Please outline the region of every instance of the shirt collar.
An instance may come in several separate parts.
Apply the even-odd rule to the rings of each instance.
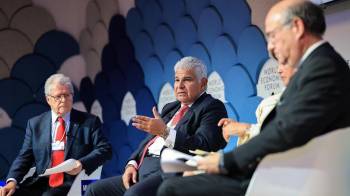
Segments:
[[[198,97],[197,99],[202,96],[205,92],[204,90]],[[193,104],[194,102],[190,104],[186,104],[189,106],[189,109]],[[186,105],[181,103],[181,107],[180,108],[184,106],[184,105]]]
[[[58,116],[55,112],[51,110],[52,121],[53,125],[57,120]],[[65,122],[69,122],[70,120],[70,113],[72,112],[70,112],[66,113],[63,117],[63,118]]]
[[[298,68],[299,68],[306,58],[316,49],[323,44],[327,42],[325,40],[321,40],[317,42],[316,42],[309,47],[303,55],[301,59],[299,65],[298,63]]]

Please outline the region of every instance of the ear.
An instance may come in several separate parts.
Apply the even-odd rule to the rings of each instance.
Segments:
[[[205,90],[207,85],[208,79],[206,78],[202,78],[201,81],[201,89],[204,90]]]
[[[47,103],[50,104],[49,101],[49,97],[47,96],[45,96]]]
[[[296,37],[297,40],[300,40],[304,34],[305,32],[305,25],[301,18],[297,17],[295,17],[292,22],[293,27],[292,28]]]

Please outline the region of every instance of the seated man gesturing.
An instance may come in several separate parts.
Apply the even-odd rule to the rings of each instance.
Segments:
[[[192,57],[184,57],[174,67],[175,74],[174,91],[177,101],[166,104],[160,114],[153,108],[154,118],[143,116],[136,116],[133,120],[133,126],[149,133],[151,135],[142,142],[137,150],[132,154],[126,167],[123,175],[109,178],[94,183],[88,187],[86,195],[155,195],[158,187],[162,181],[160,162],[160,151],[165,147],[172,148],[186,153],[190,150],[200,149],[208,151],[216,151],[224,147],[226,143],[222,136],[221,129],[217,125],[220,119],[227,117],[226,110],[223,103],[205,92],[207,85],[207,71],[206,67],[199,59]]]

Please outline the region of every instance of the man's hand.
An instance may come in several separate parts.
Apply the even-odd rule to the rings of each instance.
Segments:
[[[252,125],[245,123],[240,123],[228,118],[223,118],[219,121],[218,126],[222,126],[223,133],[222,131],[222,133],[224,138],[227,143],[228,141],[230,136],[232,135],[236,135],[240,137],[244,136],[246,132],[250,127]]]
[[[9,196],[13,195],[16,189],[16,183],[12,181],[11,181],[7,183],[4,187],[0,188],[0,196]]]
[[[197,162],[198,163],[197,168],[198,170],[202,170],[206,172],[206,173],[213,174],[219,174],[220,172],[219,166],[220,158],[220,154],[218,153],[210,153],[210,154]]]
[[[128,165],[125,170],[124,175],[123,173],[122,179],[124,186],[126,189],[130,189],[128,188],[133,184],[137,183],[137,172],[136,168],[132,165]]]
[[[155,107],[154,106],[152,110],[153,112],[154,118],[152,118],[145,116],[138,115],[133,118],[132,121],[133,121],[132,125],[137,128],[147,132],[153,135],[157,135],[162,136],[165,134],[167,126],[166,125],[160,116]]]
[[[76,175],[80,173],[82,169],[82,165],[80,161],[78,160],[76,160],[76,164],[75,168],[74,168],[71,170],[67,172],[66,173],[70,175]]]
[[[196,170],[192,171],[187,171],[183,172],[183,176],[182,174],[183,177],[192,176],[205,173],[205,171],[199,170]]]

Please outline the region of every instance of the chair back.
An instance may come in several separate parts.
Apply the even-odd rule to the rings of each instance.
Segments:
[[[331,195],[346,196],[350,194],[350,127],[346,127],[315,138],[303,146],[279,153],[276,153],[266,156],[261,162],[254,173],[245,196],[269,196],[273,195],[286,196],[327,196]]]

